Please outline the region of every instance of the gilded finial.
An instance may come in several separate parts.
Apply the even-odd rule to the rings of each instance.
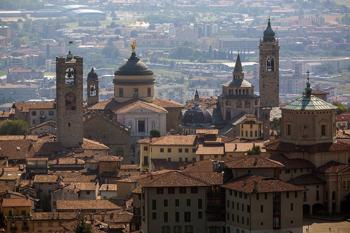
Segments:
[[[132,53],[135,53],[136,47],[136,41],[135,40],[131,43]]]

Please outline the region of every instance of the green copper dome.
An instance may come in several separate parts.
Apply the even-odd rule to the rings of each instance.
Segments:
[[[271,42],[275,41],[275,32],[272,30],[270,18],[268,19],[268,23],[267,27],[264,32],[263,41],[266,42]]]
[[[127,62],[123,65],[116,71],[115,70],[115,75],[128,76],[128,75],[137,76],[149,75],[153,75],[153,72],[137,57],[135,52],[133,51],[130,57]]]

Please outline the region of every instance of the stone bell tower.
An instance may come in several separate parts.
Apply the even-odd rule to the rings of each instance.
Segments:
[[[57,141],[62,143],[63,146],[69,148],[82,146],[83,140],[83,58],[78,56],[73,56],[70,50],[66,57],[56,57],[56,85],[57,119]]]
[[[99,102],[99,85],[98,76],[94,69],[95,68],[92,68],[87,77],[87,105],[90,106],[91,106]]]
[[[275,33],[272,29],[270,19],[268,19],[268,24],[266,29],[264,32],[263,40],[260,40],[259,51],[259,63],[260,69],[259,86],[261,103],[261,107],[264,108],[279,107],[279,48],[279,43],[275,37]]]

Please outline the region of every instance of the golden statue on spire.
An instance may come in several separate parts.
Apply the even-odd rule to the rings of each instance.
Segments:
[[[134,52],[135,54],[136,46],[136,40],[132,41],[131,46],[133,54]]]

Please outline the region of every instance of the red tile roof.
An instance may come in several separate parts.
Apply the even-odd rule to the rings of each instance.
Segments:
[[[299,158],[293,159],[289,159],[285,156],[281,154],[272,154],[270,157],[270,159],[277,161],[281,163],[285,166],[285,169],[289,169],[308,168],[314,168],[315,166],[313,163],[307,160]]]
[[[152,103],[162,107],[165,108],[184,108],[184,105],[181,104],[175,101],[168,99],[169,100],[161,99],[155,98],[157,99],[154,99]]]
[[[350,166],[346,164],[341,163],[334,161],[330,161],[320,167],[317,168],[317,170],[319,173],[323,173],[327,174],[332,173],[339,173],[343,172],[349,168],[350,168]]]
[[[225,166],[228,168],[235,169],[242,169],[267,168],[282,168],[285,166],[284,165],[277,161],[272,160],[258,155],[249,155],[242,158],[241,158],[230,161],[225,162]]]
[[[148,182],[142,187],[147,187],[145,188],[152,187],[183,187],[200,186],[204,187],[209,185],[208,183],[201,180],[193,177],[186,173],[179,171],[172,171],[170,172],[169,172],[154,178],[150,177],[149,182]]]
[[[85,210],[117,210],[122,208],[119,206],[107,200],[57,200],[56,204],[57,206],[57,210],[61,211],[64,210],[70,210],[74,211]]]
[[[54,109],[56,108],[55,103],[54,101],[39,101],[37,102],[18,102],[13,105],[13,107],[17,109],[22,112],[29,112],[29,110],[34,109]]]
[[[333,143],[323,143],[311,145],[297,145],[290,143],[285,143],[278,140],[277,140],[267,143],[266,142],[266,147],[267,151],[271,151],[288,152],[300,152],[317,153],[321,152],[342,151],[350,151],[350,144],[344,143],[346,142],[337,141]]]
[[[155,138],[148,138],[142,139],[137,142],[140,144],[146,144],[151,143],[151,145],[160,146],[177,146],[175,145],[182,146],[192,146],[196,144],[197,135],[167,135],[165,136],[163,136]]]
[[[295,191],[302,191],[305,189],[304,188],[288,183],[276,179],[263,177],[261,176],[246,176],[234,180],[223,185],[224,188],[228,189],[242,192],[247,193],[255,193],[253,192],[260,193],[280,192]]]

